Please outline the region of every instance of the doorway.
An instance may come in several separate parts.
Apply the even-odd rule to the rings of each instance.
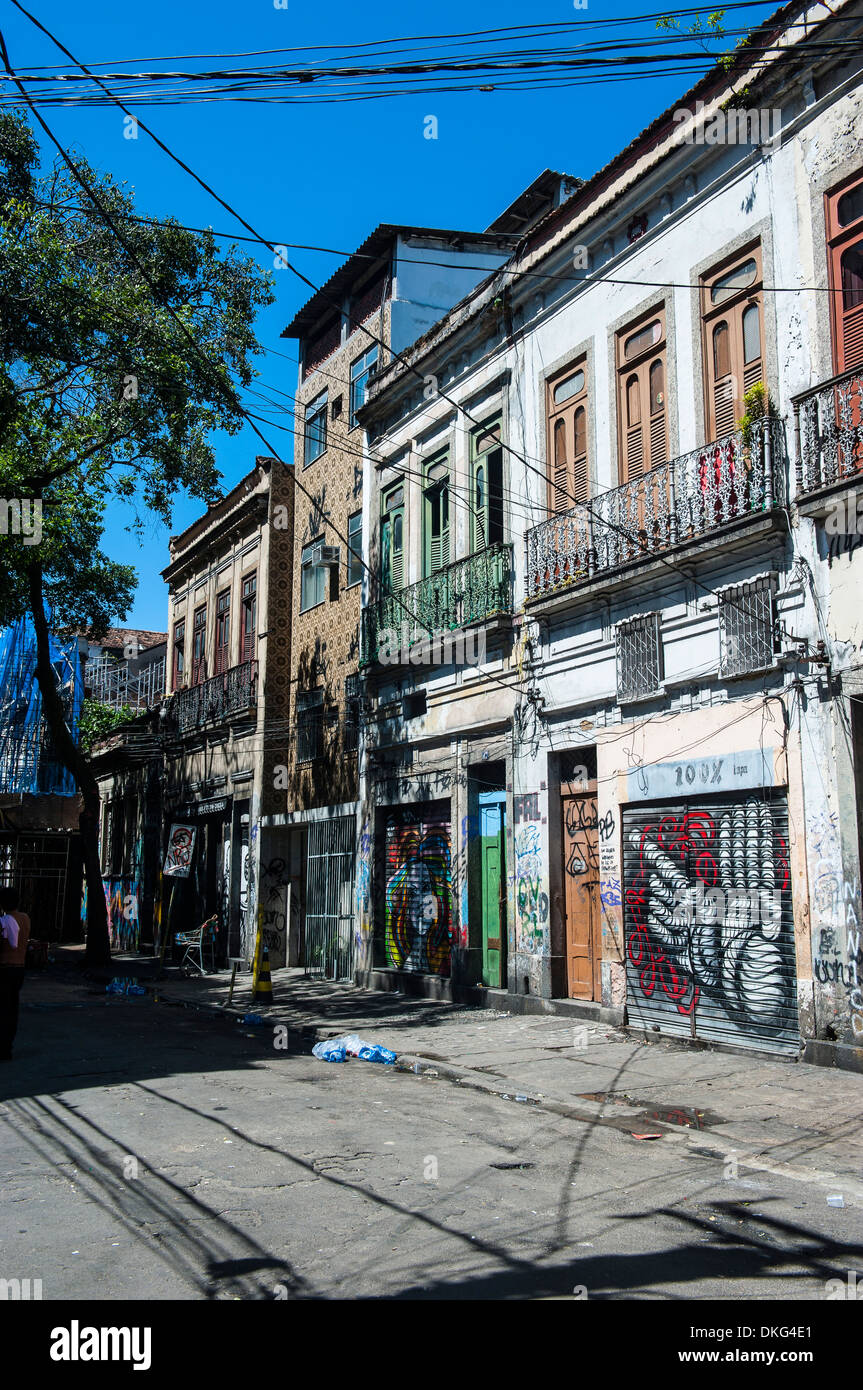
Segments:
[[[480,905],[482,929],[482,983],[489,988],[502,988],[505,976],[506,926],[505,817],[506,791],[488,791],[479,793],[478,802],[480,876]]]
[[[582,762],[576,757],[561,779],[561,808],[564,896],[564,940],[568,998],[593,1001],[601,999],[601,925],[599,876],[597,791],[595,763]]]

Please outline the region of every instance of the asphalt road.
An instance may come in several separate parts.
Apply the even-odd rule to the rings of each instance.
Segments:
[[[448,1080],[365,1063],[323,1064],[295,1045],[277,1049],[272,1028],[256,1032],[227,1019],[142,999],[110,999],[95,995],[25,1005],[16,1060],[0,1071],[0,1278],[41,1279],[44,1300],[350,1298],[824,1299],[827,1280],[863,1270],[863,1209],[827,1206],[823,1188],[768,1173],[735,1176],[711,1143],[638,1139],[617,1124],[574,1119],[462,1087]]]

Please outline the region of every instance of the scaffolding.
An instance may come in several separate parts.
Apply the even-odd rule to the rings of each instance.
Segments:
[[[19,794],[75,796],[76,788],[74,777],[60,763],[42,708],[42,697],[36,676],[37,652],[35,628],[27,616],[0,632],[0,794]],[[64,642],[49,634],[49,650],[56,686],[63,705],[65,722],[77,744],[83,687],[77,640],[74,636]]]
[[[106,655],[89,660],[85,667],[84,680],[88,698],[98,703],[117,710],[127,707],[137,712],[145,711],[159,704],[165,693],[165,679],[166,669],[164,656],[136,671],[130,671],[128,662],[117,662]]]

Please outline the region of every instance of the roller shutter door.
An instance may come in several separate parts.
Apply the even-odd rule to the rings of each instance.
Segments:
[[[451,829],[449,817],[429,811],[417,815],[406,813],[392,816],[386,824],[386,847],[384,919],[386,963],[388,967],[414,972],[450,976],[453,938],[453,903],[451,857]]]
[[[624,915],[629,1023],[646,1030],[755,1047],[782,1053],[797,1053],[799,1039],[786,799],[760,792],[740,800],[709,799],[649,807],[625,807],[623,813]]]

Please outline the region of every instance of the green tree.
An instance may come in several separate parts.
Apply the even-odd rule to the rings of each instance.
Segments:
[[[0,115],[0,498],[30,499],[42,504],[42,540],[36,545],[12,535],[0,539],[0,624],[30,612],[37,633],[37,674],[45,714],[59,758],[75,777],[84,805],[80,821],[88,895],[87,961],[105,964],[111,953],[98,853],[99,790],[85,754],[68,730],[49,659],[48,630],[85,629],[97,637],[128,612],[136,586],[133,568],[110,561],[100,552],[107,503],[124,498],[130,506],[130,530],[140,530],[148,513],[170,526],[174,502],[181,491],[210,504],[222,491],[211,439],[215,431],[237,432],[243,420],[236,393],[256,376],[251,359],[260,351],[253,329],[256,311],[273,302],[272,277],[234,247],[220,254],[211,233],[186,231],[172,220],[155,225],[137,217],[129,191],[76,155],[75,168],[100,205],[97,209],[62,159],[42,172],[31,128],[20,115]],[[108,223],[122,227],[122,246]]]
[[[117,728],[135,717],[135,712],[132,707],[127,705],[117,708],[89,699],[84,699],[80,713],[79,728],[79,744],[83,752],[89,755],[95,744],[109,736]]]

